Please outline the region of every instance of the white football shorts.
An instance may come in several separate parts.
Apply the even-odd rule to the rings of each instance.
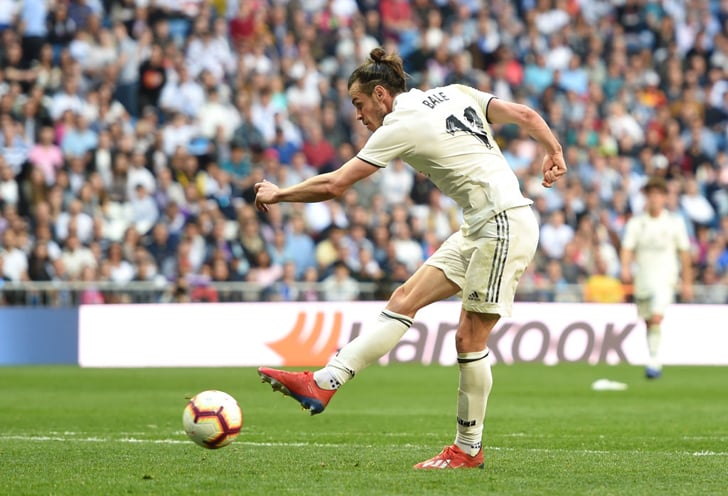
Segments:
[[[466,236],[460,231],[451,235],[425,263],[438,268],[443,271],[446,277],[460,287],[464,310],[480,313],[497,314],[504,318],[510,316],[518,282],[521,276],[533,258],[538,245],[539,227],[535,216],[530,206],[520,206],[498,213],[479,230]]]
[[[655,315],[664,316],[668,306],[674,302],[675,296],[675,289],[673,285],[665,284],[658,287],[653,288],[649,293],[645,294],[635,295],[634,299],[637,306],[638,316],[645,321]]]

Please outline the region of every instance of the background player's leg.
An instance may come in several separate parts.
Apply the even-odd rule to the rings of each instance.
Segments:
[[[649,360],[647,368],[648,377],[659,375],[662,368],[659,358],[659,351],[661,340],[661,329],[662,315],[652,315],[646,323],[647,329],[647,344],[649,356]]]

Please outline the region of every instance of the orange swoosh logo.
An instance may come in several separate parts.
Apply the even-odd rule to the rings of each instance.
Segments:
[[[295,324],[289,333],[278,341],[267,343],[270,348],[283,358],[283,366],[324,366],[335,352],[341,332],[342,320],[342,312],[335,312],[333,316],[333,322],[326,342],[322,345],[316,346],[324,330],[324,312],[316,312],[313,326],[310,333],[306,334],[304,330],[306,322],[306,312],[299,312]]]

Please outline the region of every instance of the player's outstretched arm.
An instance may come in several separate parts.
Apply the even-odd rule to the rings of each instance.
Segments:
[[[314,176],[296,185],[282,189],[274,184],[267,181],[256,183],[255,188],[256,195],[255,204],[257,209],[261,211],[268,211],[267,204],[286,202],[292,202],[311,203],[323,201],[341,196],[348,188],[358,181],[367,177],[377,171],[377,167],[354,157],[340,168],[331,172]]]
[[[566,174],[567,169],[563,155],[562,146],[545,121],[537,112],[525,105],[494,98],[490,102],[487,109],[487,119],[493,124],[515,124],[524,129],[545,148],[546,154],[542,163],[542,170],[544,177],[542,184],[546,187],[551,187],[555,181]]]

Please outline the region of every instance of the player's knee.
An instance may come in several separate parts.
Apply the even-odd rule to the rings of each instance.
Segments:
[[[401,285],[394,290],[386,306],[387,309],[398,314],[407,316],[413,318],[417,310],[409,300],[409,293],[404,285]]]
[[[461,353],[481,351],[487,346],[487,341],[490,333],[500,316],[493,314],[484,314],[466,311],[460,322],[455,335],[456,347],[457,351]]]
[[[663,317],[662,315],[652,315],[648,320],[648,325],[659,325],[662,323]]]
[[[480,351],[486,348],[487,340],[487,335],[483,335],[476,333],[471,329],[460,327],[455,335],[455,339],[456,349],[458,353],[467,353]]]

